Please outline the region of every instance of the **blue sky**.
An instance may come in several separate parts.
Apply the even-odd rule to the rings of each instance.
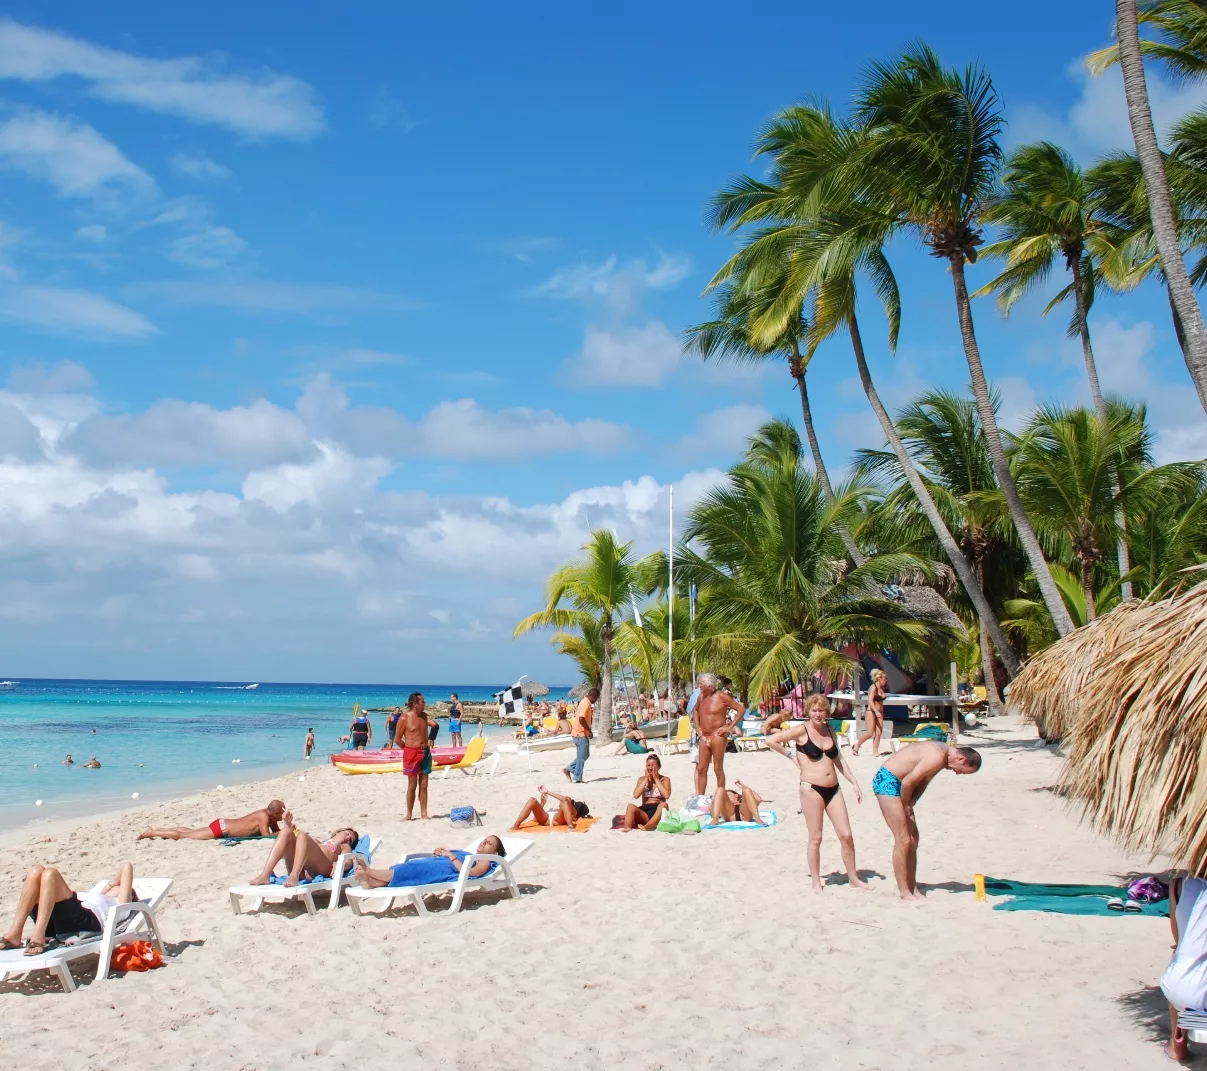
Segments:
[[[542,578],[601,524],[649,550],[664,536],[667,487],[689,505],[767,415],[800,415],[785,368],[706,368],[678,353],[679,331],[709,314],[700,292],[731,244],[703,229],[706,199],[749,162],[754,130],[781,106],[811,96],[848,99],[862,66],[923,35],[952,64],[979,60],[991,70],[1011,121],[1008,143],[1052,137],[1087,162],[1130,136],[1116,77],[1088,81],[1077,60],[1110,38],[1109,4],[1025,5],[1011,21],[976,5],[865,5],[859,18],[770,3],[745,22],[717,4],[530,5],[455,15],[359,4],[352,15],[290,5],[49,4],[0,10],[0,449],[0,630],[6,675],[392,681],[508,681],[523,672],[558,684],[573,678],[542,637],[512,641],[513,623],[539,604]],[[1093,325],[1106,389],[1148,402],[1161,460],[1207,454],[1207,431],[1174,342],[1162,293],[1100,300]],[[947,276],[936,262],[906,245],[892,251],[907,303],[899,354],[888,356],[873,309],[864,311],[873,369],[886,400],[898,406],[931,382],[958,388],[966,379]],[[1034,301],[1003,322],[990,302],[975,307],[984,356],[1011,424],[1038,401],[1085,399],[1079,353]],[[854,449],[880,443],[842,341],[819,352],[809,387],[826,455],[839,472]],[[1203,102],[1204,91],[1154,81],[1159,123]]]

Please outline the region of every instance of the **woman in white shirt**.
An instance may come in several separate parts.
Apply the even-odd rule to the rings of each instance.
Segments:
[[[20,948],[26,922],[32,920],[34,924],[33,932],[25,947],[25,956],[38,956],[60,943],[60,939],[79,933],[102,933],[109,910],[115,905],[133,901],[133,863],[124,863],[114,878],[101,891],[76,893],[67,883],[58,870],[52,867],[34,866],[27,873],[12,925],[0,938],[0,952]]]
[[[1187,1038],[1178,1026],[1178,1011],[1207,1008],[1207,880],[1197,878],[1174,879],[1170,889],[1170,917],[1175,946],[1173,956],[1160,981],[1161,988],[1170,1005],[1171,1039],[1166,1051],[1173,1060],[1184,1061],[1187,1055]]]

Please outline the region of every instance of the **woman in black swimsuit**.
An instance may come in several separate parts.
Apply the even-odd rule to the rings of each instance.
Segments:
[[[848,812],[838,782],[839,773],[852,784],[858,804],[862,802],[861,788],[842,760],[837,739],[829,723],[829,704],[825,696],[815,695],[808,698],[804,706],[805,721],[776,733],[765,740],[770,748],[796,761],[799,770],[801,802],[809,833],[807,857],[812,887],[816,892],[823,889],[820,873],[820,850],[823,832],[823,815],[828,815],[840,842],[841,854],[851,887],[868,888],[858,876],[853,839]],[[793,750],[786,747],[791,742]]]

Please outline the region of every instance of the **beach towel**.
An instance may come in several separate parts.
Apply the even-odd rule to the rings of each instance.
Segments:
[[[249,841],[269,839],[276,840],[276,835],[272,834],[264,835],[256,834],[250,836],[238,838],[231,837],[227,837],[218,842],[223,846],[234,846]]]
[[[715,825],[702,822],[702,829],[707,830],[732,830],[737,831],[751,829],[763,829],[775,826],[778,820],[776,812],[766,809],[760,808],[759,813],[765,824],[761,825],[751,821],[734,821],[722,822]]]
[[[391,868],[392,875],[388,888],[402,888],[441,884],[457,880],[459,873],[458,869],[447,856],[422,855],[409,858]],[[453,854],[459,860],[464,860],[469,853],[454,849]],[[497,868],[497,864],[493,863],[482,877],[489,875]]]
[[[578,818],[572,831],[567,825],[556,824],[542,825],[532,820],[527,821],[520,826],[518,831],[525,833],[550,833],[567,832],[584,833],[588,831],[595,822],[599,821],[598,817]]]
[[[1151,904],[1137,902],[1126,911],[1110,908],[1109,901],[1128,901],[1127,887],[1099,884],[1053,884],[1022,882],[985,876],[984,887],[988,895],[1006,897],[1003,901],[994,905],[994,910],[1009,911],[1031,911],[1077,915],[1116,915],[1129,914],[1168,917],[1168,904],[1163,902]]]

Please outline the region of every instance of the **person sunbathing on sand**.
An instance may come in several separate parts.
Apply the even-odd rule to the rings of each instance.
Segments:
[[[389,868],[371,868],[358,858],[354,861],[356,881],[363,888],[377,888],[386,887],[403,888],[442,883],[455,880],[461,872],[470,853],[462,850],[439,848],[430,853],[408,855],[404,861]],[[494,855],[504,859],[506,853],[502,840],[496,835],[488,835],[478,845],[475,854]],[[469,864],[469,877],[483,877],[496,863],[488,860],[477,860]]]
[[[916,886],[917,851],[919,835],[914,813],[914,806],[932,780],[945,768],[959,775],[973,774],[981,767],[981,755],[971,747],[953,747],[936,742],[915,742],[907,745],[886,760],[873,776],[872,787],[884,818],[894,836],[893,867],[901,899],[920,900],[925,897]]]
[[[542,785],[538,787],[539,797],[529,797],[510,829],[515,832],[525,822],[531,820],[542,826],[555,825],[566,826],[573,829],[577,819],[591,817],[587,804],[553,792]],[[559,808],[551,817],[544,808],[549,796],[559,801]]]
[[[23,954],[27,956],[39,955],[57,946],[60,940],[78,933],[102,933],[111,906],[133,901],[133,864],[125,863],[101,892],[75,892],[55,867],[35,866],[28,870],[11,927],[0,938],[0,951],[10,951],[21,947],[24,927],[31,918],[35,927]]]
[[[723,822],[741,821],[767,825],[758,812],[763,797],[739,780],[735,780],[733,788],[727,787],[718,789],[714,795],[710,812],[710,823],[714,826]]]
[[[227,838],[236,839],[255,837],[267,837],[277,834],[286,809],[284,802],[275,798],[266,807],[237,818],[217,818],[205,826],[197,828],[148,828],[136,839],[201,840],[211,840]]]
[[[644,773],[637,781],[632,796],[641,800],[640,804],[627,804],[622,831],[637,829],[648,831],[656,829],[668,806],[671,793],[671,779],[661,773],[661,759],[654,754],[646,757]]]
[[[290,872],[283,884],[287,887],[297,886],[302,878],[331,877],[337,860],[341,854],[354,848],[360,839],[356,829],[346,827],[335,831],[328,840],[319,841],[294,826],[292,813],[287,811],[281,818],[282,827],[264,868],[252,881],[253,885],[268,884],[279,861],[284,859]]]

